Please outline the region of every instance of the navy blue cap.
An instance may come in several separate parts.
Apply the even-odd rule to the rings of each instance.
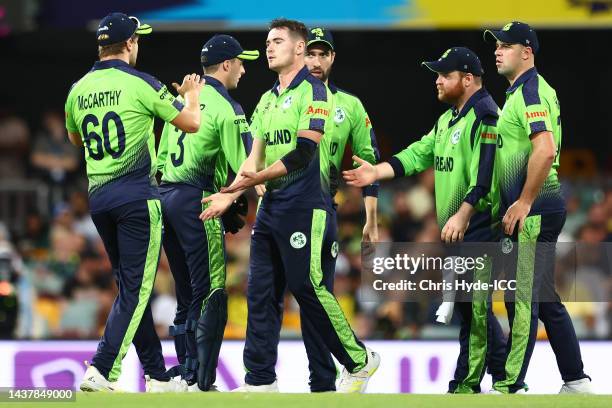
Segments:
[[[334,46],[333,37],[330,31],[322,27],[314,27],[309,30],[308,35],[307,43],[307,47],[313,44],[318,43],[322,43],[326,44],[330,47],[333,52]]]
[[[426,61],[421,63],[435,73],[443,73],[455,71],[470,73],[477,76],[482,76],[484,73],[480,60],[476,54],[471,50],[465,47],[452,47],[445,51],[441,57],[436,61]]]
[[[109,14],[100,21],[96,34],[98,44],[102,46],[118,43],[128,40],[133,34],[143,35],[144,34],[150,34],[152,31],[152,27],[147,24],[141,24],[139,20],[135,17],[118,12],[114,12]]]
[[[530,47],[532,48],[534,55],[539,50],[539,43],[536,32],[528,24],[516,21],[514,21],[505,25],[501,30],[485,30],[484,35],[485,41],[490,40],[510,44],[519,44]]]
[[[237,40],[232,36],[224,34],[216,34],[205,43],[201,52],[201,62],[204,67],[214,65],[230,59],[237,58],[244,60],[256,60],[259,56],[259,50],[245,51]]]

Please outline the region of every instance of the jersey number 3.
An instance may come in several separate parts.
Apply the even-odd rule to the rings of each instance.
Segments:
[[[84,136],[85,145],[91,158],[98,161],[104,159],[104,150],[114,159],[120,158],[125,149],[125,132],[123,124],[118,114],[113,111],[108,111],[102,119],[102,137],[94,131],[87,131],[90,123],[96,129],[100,124],[98,119],[94,114],[89,114],[84,117],[82,124],[82,133]],[[116,151],[111,145],[109,124],[112,120],[116,131],[117,145]],[[92,147],[93,142],[95,142],[96,147]]]
[[[183,142],[186,135],[186,133],[181,131],[177,128],[175,128],[176,133],[177,132],[181,132],[181,133],[177,141],[177,144],[179,148],[179,150],[178,154],[174,152],[170,155],[172,163],[175,167],[176,167],[180,166],[183,162],[184,158],[184,144]]]

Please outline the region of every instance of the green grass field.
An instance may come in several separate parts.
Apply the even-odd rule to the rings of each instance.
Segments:
[[[91,394],[77,393],[77,402],[53,403],[49,407],[79,407],[96,408],[100,407],[153,408],[157,407],[170,408],[204,407],[241,408],[269,408],[273,407],[308,408],[322,407],[329,408],[393,407],[412,408],[440,408],[444,407],[461,408],[500,407],[523,408],[585,408],[612,407],[612,396],[554,395],[445,395],[367,394],[363,395],[353,394],[248,394],[216,393],[162,394]],[[36,403],[21,403],[10,406],[27,407],[41,407],[41,402]],[[8,406],[7,402],[1,405]]]

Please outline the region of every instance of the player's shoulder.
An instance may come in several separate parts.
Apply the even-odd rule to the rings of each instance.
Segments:
[[[477,118],[481,119],[487,117],[497,119],[499,115],[499,108],[489,93],[485,91],[486,92],[474,105],[474,112]]]
[[[539,74],[537,75],[538,81],[538,90],[540,94],[543,99],[556,98],[556,91],[545,78]]]
[[[355,94],[348,91],[343,88],[338,87],[333,84],[330,84],[330,89],[335,98],[339,98],[344,102],[348,104],[357,105],[362,105],[360,98]]]
[[[131,85],[140,85],[152,88],[155,92],[159,92],[165,86],[157,78],[150,74],[140,71],[129,65],[125,64],[123,64],[112,67],[127,75],[127,78],[133,80]]]
[[[73,93],[78,91],[79,87],[85,82],[86,82],[87,74],[85,75],[73,83],[72,84],[69,89],[68,92],[68,98],[70,98]]]
[[[555,97],[556,92],[542,76],[534,70],[532,75],[530,75],[522,85],[521,90],[522,98],[526,107],[540,104],[545,100]]]
[[[305,92],[311,93],[312,101],[321,101],[325,102],[329,101],[331,92],[327,86],[318,78],[307,72],[302,83],[305,88]]]
[[[217,100],[215,101],[218,105],[216,106],[224,113],[232,113],[237,116],[244,115],[244,111],[242,107],[238,102],[233,99],[226,88],[222,86],[218,86],[217,84],[211,84],[207,83],[204,89],[209,93],[215,95]]]
[[[349,99],[354,99],[359,100],[359,98],[355,94],[348,91],[344,88],[338,87],[334,82],[333,84],[330,80],[329,84],[329,88],[334,95],[338,94]]]

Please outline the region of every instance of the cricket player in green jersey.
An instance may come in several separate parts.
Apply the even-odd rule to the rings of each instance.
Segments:
[[[331,114],[333,96],[324,83],[310,74],[304,63],[308,33],[304,24],[293,20],[279,19],[272,21],[266,44],[266,53],[269,68],[278,74],[278,81],[261,98],[252,117],[251,128],[254,140],[251,156],[258,172],[242,171],[242,178],[217,195],[205,199],[214,209],[203,213],[203,218],[217,215],[228,204],[218,205],[219,200],[250,187],[266,183],[266,191],[261,202],[252,234],[247,295],[248,317],[244,362],[247,372],[241,391],[272,392],[278,391],[275,371],[285,289],[289,288],[299,303],[303,316],[316,326],[327,348],[345,368],[338,387],[340,392],[362,392],[380,363],[379,355],[365,347],[354,335],[336,299],[325,283],[333,270],[337,249],[335,230],[330,226],[332,202],[329,183]]]
[[[560,105],[555,91],[535,69],[535,56],[539,48],[539,42],[535,31],[527,24],[513,21],[499,30],[485,30],[485,38],[496,42],[495,56],[498,73],[506,77],[510,85],[506,92],[504,105],[498,123],[499,140],[496,167],[500,182],[501,208],[502,223],[505,235],[504,241],[509,267],[518,289],[515,295],[506,291],[505,298],[511,330],[509,334],[504,378],[494,383],[494,391],[501,393],[525,392],[528,388],[524,380],[536,339],[538,319],[543,321],[564,383],[560,393],[591,393],[590,378],[584,373],[580,349],[571,319],[554,288],[555,244],[565,221],[566,212],[557,172],[562,139]]]
[[[494,242],[498,240],[495,225],[497,206],[495,201],[493,173],[497,141],[497,129],[498,107],[482,84],[483,71],[480,61],[474,52],[464,47],[451,47],[437,60],[421,64],[437,74],[436,86],[439,100],[453,106],[441,115],[430,132],[390,159],[375,166],[355,155],[354,160],[362,164],[359,168],[342,172],[348,184],[360,187],[379,180],[415,174],[433,166],[435,174],[435,198],[438,222],[441,229],[441,240],[447,242]],[[503,375],[503,349],[505,345],[501,329],[490,308],[490,299],[474,299],[470,302],[458,302],[456,307],[461,316],[460,351],[454,378],[449,385],[449,393],[476,393],[481,391],[480,384],[487,365],[495,381]],[[480,272],[474,271],[474,279],[489,282],[492,269],[488,268]]]
[[[336,55],[332,33],[323,27],[309,29],[305,63],[311,74],[324,82],[333,94],[333,123],[332,140],[330,144],[330,193],[334,198],[339,182],[341,166],[346,146],[350,145],[353,154],[363,158],[372,164],[376,164],[380,158],[373,128],[368,115],[359,98],[339,88],[328,80]],[[316,327],[309,324],[307,319],[301,318],[302,333],[309,361],[311,392],[335,391],[336,368],[330,353],[325,347]],[[378,241],[377,209],[378,183],[362,188],[366,217],[362,238],[364,243]],[[337,230],[336,202],[333,203],[332,227]],[[326,284],[333,292],[333,273]]]
[[[235,89],[245,71],[243,61],[257,59],[259,51],[244,51],[236,39],[228,35],[220,34],[214,36],[205,43],[201,52],[201,62],[204,70],[206,84],[200,96],[201,126],[197,133],[186,133],[167,123],[163,131],[160,143],[159,165],[163,174],[160,186],[164,227],[163,243],[175,282],[177,305],[176,316],[169,332],[173,336],[180,366],[173,368],[171,375],[181,374],[192,390],[213,391],[219,352],[227,319],[227,295],[225,291],[225,264],[224,231],[237,232],[241,225],[235,225],[228,218],[232,210],[224,214],[223,222],[218,217],[202,221],[198,217],[208,204],[201,205],[202,198],[213,194],[226,184],[228,164],[237,175],[251,147],[251,135],[242,107],[229,95],[228,90]]]
[[[121,372],[121,362],[133,342],[145,372],[147,391],[157,392],[186,390],[186,383],[172,379],[166,373],[160,342],[156,334],[150,306],[150,297],[154,282],[160,253],[162,234],[162,220],[160,197],[154,177],[156,167],[155,162],[153,124],[156,116],[185,131],[194,132],[200,128],[199,96],[202,86],[199,75],[193,74],[185,77],[181,86],[174,84],[184,100],[184,104],[173,97],[166,87],[153,77],[134,68],[137,59],[139,35],[150,34],[152,27],[122,13],[112,13],[102,19],[96,32],[100,59],[89,72],[71,87],[65,106],[67,131],[73,144],[84,146],[92,218],[108,253],[119,288],[119,293],[110,312],[102,339],[80,385],[82,391],[114,391]]]

